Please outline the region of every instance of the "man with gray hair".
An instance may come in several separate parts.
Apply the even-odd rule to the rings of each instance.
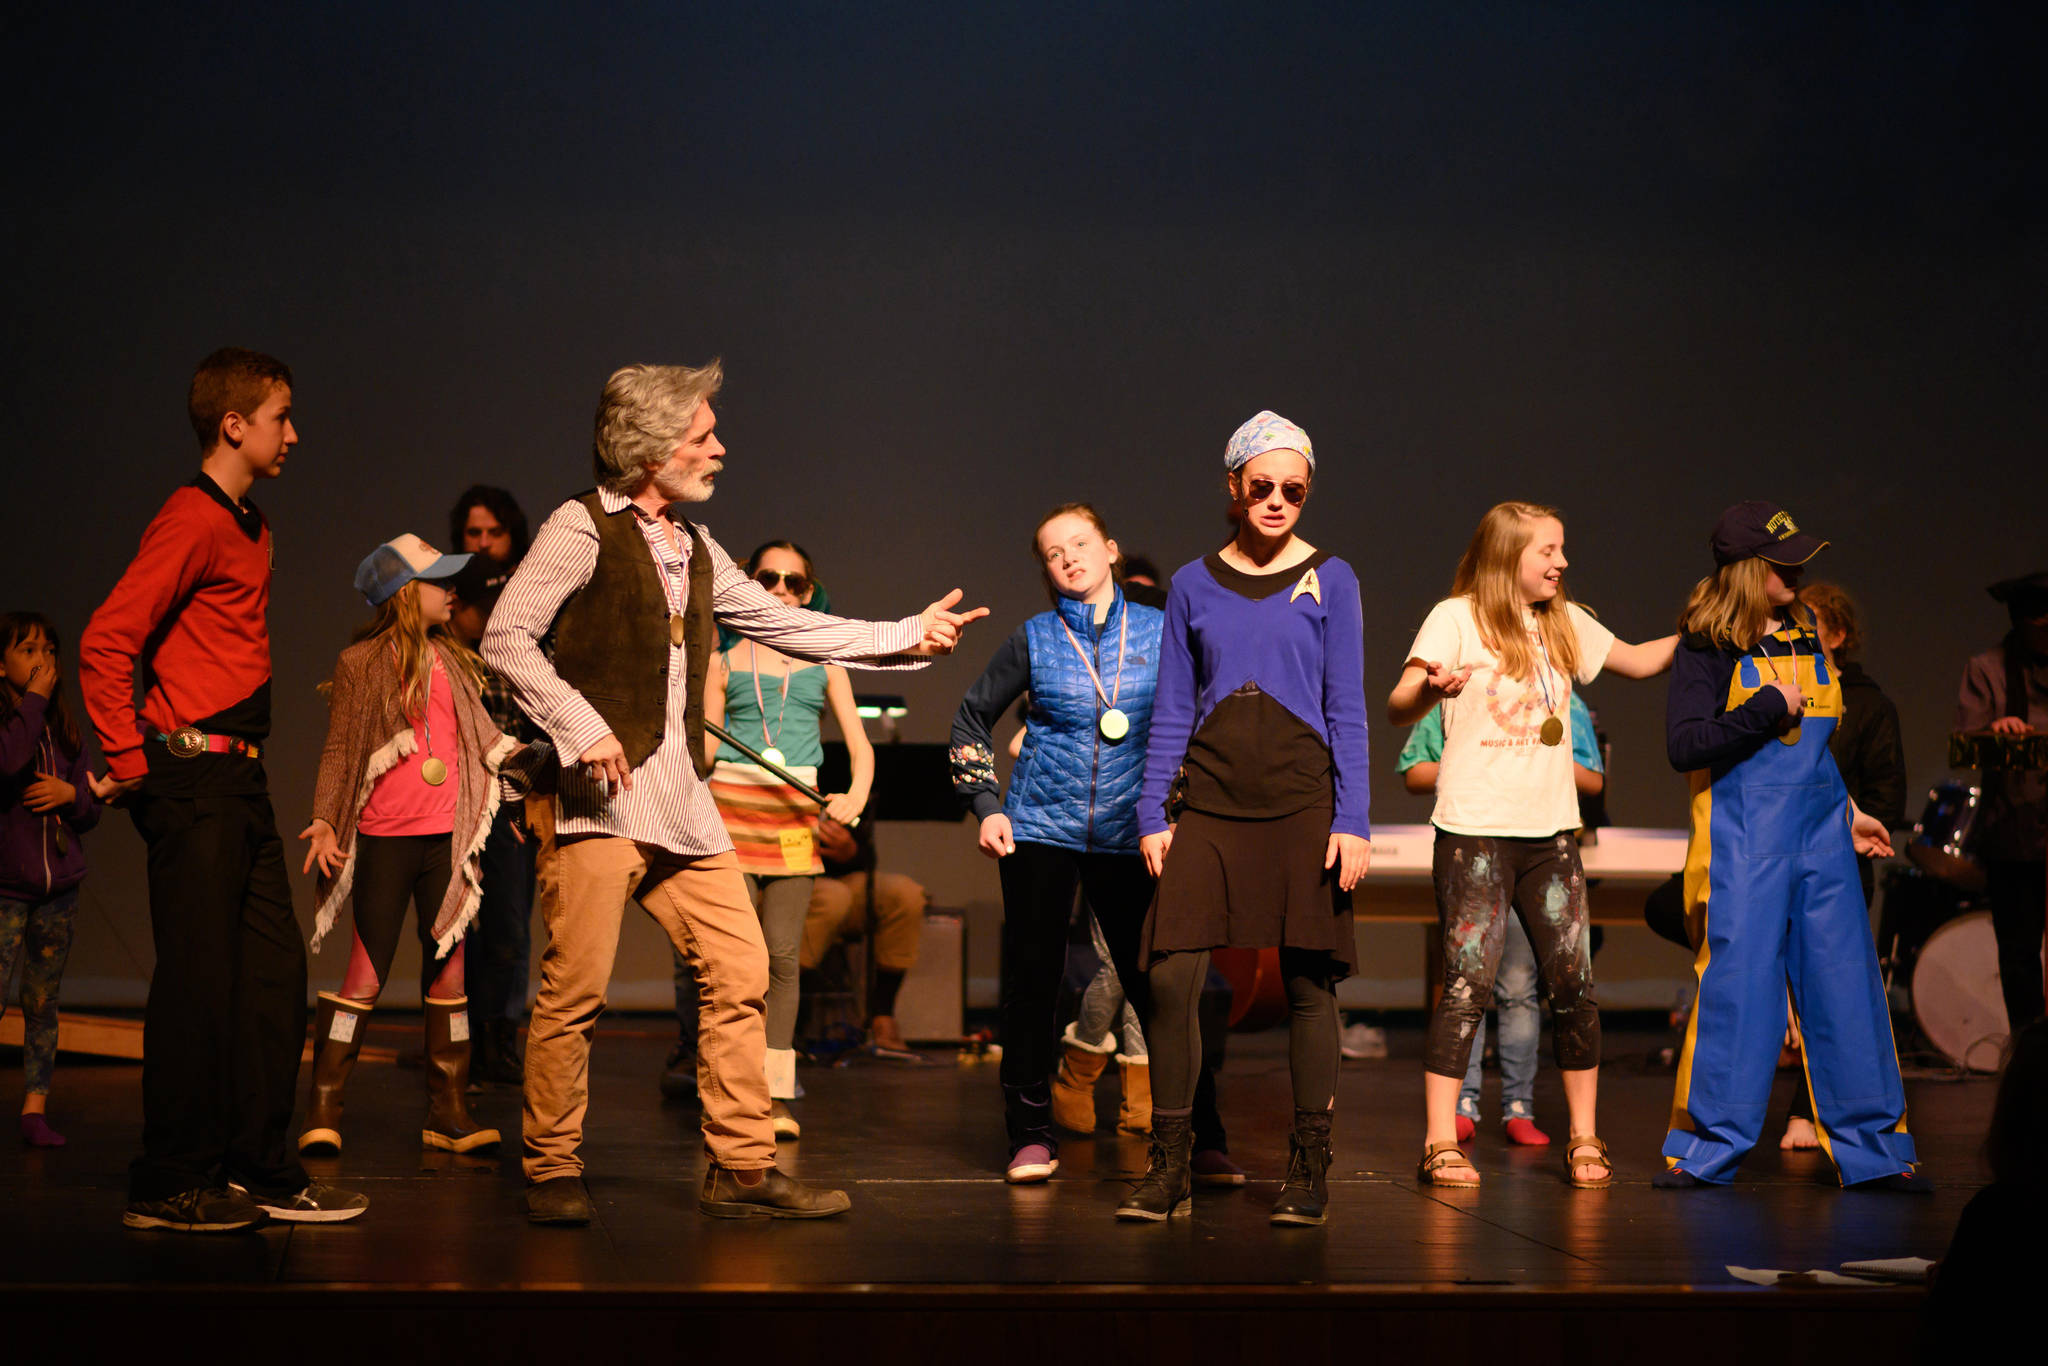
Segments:
[[[723,379],[716,360],[703,367],[629,365],[609,377],[597,414],[593,456],[599,488],[561,504],[543,524],[492,615],[483,643],[484,659],[513,685],[521,708],[545,732],[559,762],[528,807],[538,844],[538,895],[549,935],[527,1051],[523,1127],[528,1219],[540,1224],[585,1224],[591,1213],[579,1155],[592,1028],[604,1002],[627,899],[638,899],[663,928],[699,982],[699,1084],[708,1167],[698,1207],[712,1217],[822,1217],[850,1207],[844,1192],[813,1189],[777,1170],[765,1066],[764,996],[769,970],[764,939],[723,823],[705,784],[702,696],[719,625],[801,659],[879,669],[909,669],[955,648],[963,629],[987,610],[954,611],[960,591],[892,624],[855,621],[782,605],[744,574],[684,509],[709,499],[725,456],[711,402]]]

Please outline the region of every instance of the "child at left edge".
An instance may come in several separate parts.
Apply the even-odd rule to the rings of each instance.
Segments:
[[[20,964],[25,1085],[20,1127],[24,1143],[36,1147],[64,1146],[66,1140],[47,1122],[46,1111],[57,1044],[59,987],[72,942],[74,912],[87,865],[80,836],[97,825],[101,812],[80,731],[62,694],[57,631],[39,612],[16,611],[0,615],[0,856],[0,1013],[4,1013],[6,990]]]

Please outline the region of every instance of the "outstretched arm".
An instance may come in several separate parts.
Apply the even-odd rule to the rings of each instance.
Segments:
[[[924,667],[929,656],[948,653],[956,647],[965,626],[987,615],[987,608],[955,611],[961,595],[958,589],[914,616],[887,623],[837,617],[782,603],[749,578],[714,539],[702,536],[713,562],[713,610],[719,622],[742,636],[806,661],[880,670],[904,670]]]
[[[1628,678],[1644,679],[1656,676],[1672,668],[1679,637],[1675,634],[1639,644],[1615,640],[1606,657],[1604,668]]]

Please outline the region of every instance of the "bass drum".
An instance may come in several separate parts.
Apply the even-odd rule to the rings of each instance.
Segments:
[[[1981,789],[1974,784],[1953,780],[1940,783],[1929,791],[1926,806],[1905,849],[1908,859],[1925,873],[1966,892],[1981,893],[1985,888],[1985,872],[1975,853],[1977,826]]]
[[[2009,1030],[2000,983],[1996,941],[1989,912],[1975,912],[1958,917],[1934,931],[1920,951],[1912,975],[1912,1001],[1914,1018],[1928,1041],[1957,1067],[1974,1072],[1996,1072]]]

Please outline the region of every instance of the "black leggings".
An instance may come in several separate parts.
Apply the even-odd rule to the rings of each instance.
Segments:
[[[353,894],[354,929],[377,976],[380,990],[389,983],[389,974],[409,901],[414,906],[416,931],[422,947],[422,995],[438,973],[432,928],[446,894],[451,875],[451,837],[447,833],[415,836],[357,836]]]
[[[1049,1120],[1050,1078],[1059,1057],[1057,1001],[1077,888],[1085,894],[1101,928],[1113,967],[1144,1020],[1144,975],[1137,963],[1138,941],[1155,885],[1136,853],[1083,853],[1034,842],[1021,842],[997,864],[1005,903],[1001,942],[1000,1019],[1004,1049],[999,1072],[1006,1092],[1006,1121],[1012,1150],[1032,1142],[1056,1147]],[[1210,1070],[1201,1067],[1202,1106],[1195,1120],[1197,1148],[1223,1150],[1226,1138],[1216,1114]]]
[[[1198,1002],[1211,965],[1209,950],[1172,952],[1153,964],[1149,972],[1151,1007],[1146,1026],[1155,1110],[1186,1111],[1194,1102],[1198,1085],[1197,1066],[1202,1055]],[[1339,1020],[1334,989],[1335,965],[1327,951],[1280,948],[1280,964],[1290,1008],[1289,1064],[1296,1109],[1325,1110],[1333,1106],[1339,1067]]]

